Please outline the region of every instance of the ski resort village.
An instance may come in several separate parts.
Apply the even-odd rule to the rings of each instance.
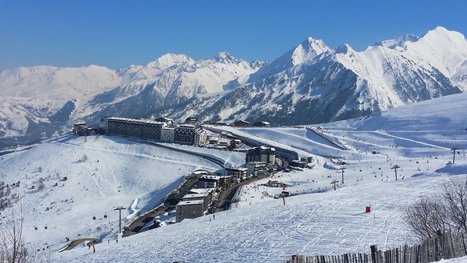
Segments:
[[[392,263],[467,262],[467,42],[459,27],[432,26],[437,16],[426,14],[434,19],[420,36],[408,34],[374,43],[375,39],[365,38],[373,43],[357,50],[346,44],[332,48],[321,39],[307,38],[267,61],[238,59],[226,52],[219,52],[215,57],[195,59],[183,54],[164,54],[147,64],[118,67],[92,65],[71,67],[49,66],[10,66],[0,64],[0,263],[59,262],[171,262]],[[205,19],[206,12],[192,17],[186,10],[165,8],[156,16],[141,9],[136,17],[125,9],[115,15],[109,1],[63,1],[80,7],[59,10],[62,20],[97,10],[80,4],[105,5],[105,10],[91,28],[86,17],[78,25],[99,32],[93,37],[64,24],[62,28],[93,43],[105,35],[105,57],[117,60],[117,54],[136,60],[167,49],[156,45],[172,40],[173,50],[212,49],[208,44],[218,37],[226,47],[253,45],[255,41],[235,42],[237,27],[224,27],[221,22],[226,18],[242,25],[244,18],[225,15],[234,7],[226,6],[202,28],[217,27],[201,44],[199,33],[167,34],[150,33],[158,37],[149,41],[130,38],[134,30],[143,35],[139,28],[150,25],[151,30],[161,26],[189,26]],[[294,15],[306,10],[304,20],[291,25],[285,16],[273,29],[291,31],[303,23],[306,32],[325,23],[309,22],[321,13],[321,7],[295,10]],[[62,56],[71,54],[81,60],[83,50],[93,49],[88,44],[64,50],[77,39],[68,37],[59,47],[38,41],[37,48],[44,46]],[[352,20],[378,27],[378,34],[358,29],[358,35],[385,36],[385,29],[378,24],[379,15],[367,23],[365,11],[343,8],[339,15],[352,14]],[[42,6],[20,15],[41,16],[40,21],[28,27],[28,37],[43,33],[38,28],[49,19]],[[262,44],[261,50],[283,45],[287,34],[264,29],[275,39]],[[0,25],[20,13],[6,14],[3,9],[17,2],[0,6]],[[29,51],[15,56],[14,62],[37,53],[37,49],[23,47]],[[219,4],[224,1],[208,1],[209,7],[192,7],[194,13]],[[0,61],[6,59],[10,49],[1,46]],[[0,46],[9,38],[0,26]],[[245,22],[251,27],[259,21],[255,14]],[[461,23],[465,26],[467,6],[463,3]],[[89,52],[93,62],[101,58],[96,51]],[[348,36],[339,23],[338,37]],[[394,14],[384,20],[395,24]],[[278,11],[286,1],[276,1]],[[125,39],[107,36],[116,32]],[[113,47],[121,41],[132,45]],[[255,36],[264,30],[259,27],[253,31]],[[263,3],[258,11],[272,7]],[[253,9],[258,1],[248,1]],[[226,35],[210,35],[220,30]],[[13,41],[10,48],[21,44]],[[178,21],[179,16],[190,17]]]
[[[315,126],[285,127],[239,127],[205,124],[177,124],[169,120],[165,122],[118,118],[108,118],[100,133],[95,129],[77,123],[72,133],[26,147],[9,150],[0,157],[2,169],[2,220],[11,220],[12,211],[23,217],[23,235],[29,246],[35,249],[36,256],[60,262],[119,262],[129,258],[133,262],[281,262],[299,258],[295,255],[314,256],[364,255],[371,262],[371,246],[381,251],[419,244],[420,240],[405,219],[405,210],[418,200],[442,193],[443,185],[452,181],[465,182],[467,171],[467,120],[463,112],[467,112],[466,95],[459,94],[401,107],[366,117]],[[166,129],[172,129],[170,139],[163,139]]]

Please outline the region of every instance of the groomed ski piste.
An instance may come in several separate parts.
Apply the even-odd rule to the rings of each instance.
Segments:
[[[218,169],[215,165],[204,159],[138,144],[118,137],[88,137],[85,143],[84,138],[67,137],[47,142],[26,151],[1,156],[2,176],[12,181],[15,174],[30,184],[37,175],[33,170],[42,167],[42,177],[57,172],[62,176],[72,174],[61,188],[47,187],[45,192],[33,193],[23,188],[21,203],[26,217],[34,216],[33,220],[25,220],[26,239],[35,244],[51,244],[49,249],[52,262],[171,262],[179,260],[186,262],[283,262],[295,254],[316,255],[329,255],[358,252],[368,253],[371,245],[377,245],[380,250],[418,242],[404,221],[403,212],[407,206],[424,196],[439,193],[442,183],[452,180],[466,180],[467,160],[464,150],[467,146],[467,95],[460,94],[406,106],[364,118],[312,126],[281,128],[220,128],[232,133],[257,140],[273,146],[294,149],[303,157],[313,156],[312,168],[277,173],[274,177],[257,181],[240,189],[237,202],[227,211],[206,216],[151,230],[115,241],[110,232],[117,230],[116,212],[111,209],[116,205],[123,205],[128,208],[135,199],[144,200],[144,193],[159,197],[173,189],[183,175],[197,168]],[[95,234],[97,225],[102,227],[100,233],[107,232],[102,243],[97,244],[95,254],[83,245],[69,251],[58,253],[59,247],[65,245],[64,234]],[[262,186],[270,180],[276,180],[289,186],[285,189],[292,195],[283,200],[275,197],[284,189]],[[337,190],[333,190],[331,181],[342,181],[341,161],[346,163],[344,173],[344,183],[339,182]],[[459,148],[455,163],[451,165],[453,147]],[[229,159],[232,152],[218,151],[220,158]],[[59,202],[69,195],[73,195],[73,203]],[[392,168],[395,164],[399,166],[397,182]],[[88,157],[86,162],[77,162],[85,153]],[[52,210],[44,212],[45,206],[53,206]],[[371,213],[364,213],[367,206],[371,207]],[[346,150],[339,149],[336,145],[344,146]],[[101,219],[106,212],[108,219]],[[34,230],[34,225],[39,226],[39,230]]]
[[[119,137],[99,136],[79,137],[74,135],[57,138],[35,145],[29,149],[0,156],[0,180],[9,185],[11,192],[17,195],[19,200],[13,202],[13,207],[0,212],[0,218],[2,223],[11,218],[13,214],[15,218],[24,217],[24,235],[31,247],[47,253],[55,253],[72,240],[84,238],[95,238],[105,240],[115,240],[118,229],[118,212],[113,210],[119,206],[123,206],[122,216],[123,226],[127,225],[137,217],[163,201],[167,194],[178,187],[183,181],[183,177],[199,169],[213,171],[223,168],[195,154],[198,150],[190,154],[144,144]],[[215,155],[219,159],[236,167],[244,162],[244,154],[231,152],[210,150],[209,154]],[[19,187],[11,186],[20,181]]]

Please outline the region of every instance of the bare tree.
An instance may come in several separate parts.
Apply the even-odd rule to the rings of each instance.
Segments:
[[[431,198],[425,197],[408,207],[405,213],[405,216],[409,225],[412,229],[416,235],[422,239],[428,238],[432,238],[437,236],[437,231],[448,231],[451,227],[448,221],[446,213],[446,209],[437,200],[437,198]]]
[[[18,219],[14,216],[14,213],[12,213],[12,217],[9,219],[1,222],[0,229],[0,262],[17,263],[23,263],[27,262],[28,253],[26,247],[23,236],[23,219],[22,217]]]
[[[467,234],[467,191],[465,182],[460,180],[450,180],[450,181],[442,185],[442,193],[431,197],[425,197],[408,207],[405,212],[405,217],[407,222],[417,236],[423,239],[432,238],[438,235],[439,231],[456,233]]]
[[[461,233],[467,234],[467,199],[466,184],[458,180],[451,180],[451,181],[443,185],[443,202],[446,207],[446,212],[447,216]]]

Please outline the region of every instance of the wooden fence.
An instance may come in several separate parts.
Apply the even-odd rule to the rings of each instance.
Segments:
[[[286,263],[425,263],[437,261],[443,259],[448,259],[466,256],[467,254],[467,236],[448,233],[439,233],[437,237],[426,240],[420,244],[411,246],[406,245],[388,250],[384,251],[377,249],[376,245],[370,246],[371,254],[353,253],[330,256],[313,256],[295,255]]]

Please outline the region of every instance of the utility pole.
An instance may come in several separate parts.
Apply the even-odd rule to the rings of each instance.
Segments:
[[[121,210],[126,209],[122,206],[119,206],[114,209],[116,212],[118,209],[119,213],[119,233],[121,233]]]
[[[347,169],[343,167],[341,168],[337,169],[341,171],[341,175],[342,179],[341,177],[342,181],[341,179],[342,184],[344,184],[344,170]]]
[[[398,180],[397,175],[397,169],[401,167],[397,165],[395,165],[390,169],[394,169],[395,175],[395,180],[397,181]]]
[[[333,186],[334,190],[336,190],[336,184],[340,181],[336,180],[334,180],[330,183],[334,185]]]
[[[458,148],[454,148],[450,149],[453,151],[453,163],[452,161],[453,165],[455,163],[455,159],[456,151],[460,149]]]

